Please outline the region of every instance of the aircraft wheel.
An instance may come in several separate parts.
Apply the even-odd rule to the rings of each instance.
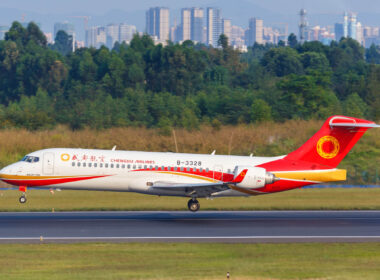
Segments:
[[[199,200],[194,199],[190,199],[188,202],[188,209],[193,212],[195,212],[199,210],[200,209],[200,205],[198,201]]]
[[[19,202],[22,204],[26,203],[27,199],[23,194],[21,197],[20,195]]]

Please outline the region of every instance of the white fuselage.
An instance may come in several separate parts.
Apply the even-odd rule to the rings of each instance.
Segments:
[[[34,162],[21,161],[4,168],[0,173],[10,175],[17,175],[17,179],[9,181],[10,183],[20,185],[18,181],[25,180],[25,185],[30,187],[109,191],[123,191],[157,195],[184,196],[190,196],[184,191],[180,190],[176,191],[158,190],[151,187],[153,183],[162,182],[184,184],[196,184],[223,181],[231,181],[234,176],[234,171],[237,166],[255,166],[283,158],[281,157],[251,157],[193,154],[144,152],[109,150],[55,148],[37,151],[27,155],[39,160]],[[242,196],[247,194],[231,189],[214,195],[218,196]]]

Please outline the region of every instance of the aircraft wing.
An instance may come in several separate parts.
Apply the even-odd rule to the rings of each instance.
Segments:
[[[153,183],[152,188],[161,190],[170,191],[181,191],[186,193],[190,195],[195,193],[200,196],[207,196],[213,193],[223,191],[229,189],[228,184],[224,182],[211,183],[191,184],[180,184],[172,182],[158,182],[160,181]]]
[[[168,182],[158,181],[153,183],[151,187],[157,189],[168,191],[183,191],[189,195],[194,194],[201,196],[207,196],[213,193],[222,191],[230,189],[229,185],[234,185],[241,182],[244,178],[247,172],[247,168],[241,172],[241,173],[237,175],[233,181],[229,182],[223,182],[221,181],[213,183],[209,183],[187,184],[181,184],[174,182]]]

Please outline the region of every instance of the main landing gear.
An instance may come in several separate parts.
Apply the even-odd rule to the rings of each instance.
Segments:
[[[21,197],[20,195],[19,202],[22,204],[26,203],[27,199],[25,195],[22,195]]]
[[[200,209],[200,205],[197,199],[193,198],[189,200],[188,203],[188,209],[193,212],[195,212],[199,210]]]

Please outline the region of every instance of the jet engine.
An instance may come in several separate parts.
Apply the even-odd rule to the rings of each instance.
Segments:
[[[243,170],[247,170],[243,180],[239,183],[236,184],[237,187],[253,189],[259,188],[263,187],[268,184],[271,184],[279,180],[275,175],[271,173],[266,171],[266,169],[258,167],[246,166],[237,166],[234,171],[234,173],[235,177],[239,175]]]

